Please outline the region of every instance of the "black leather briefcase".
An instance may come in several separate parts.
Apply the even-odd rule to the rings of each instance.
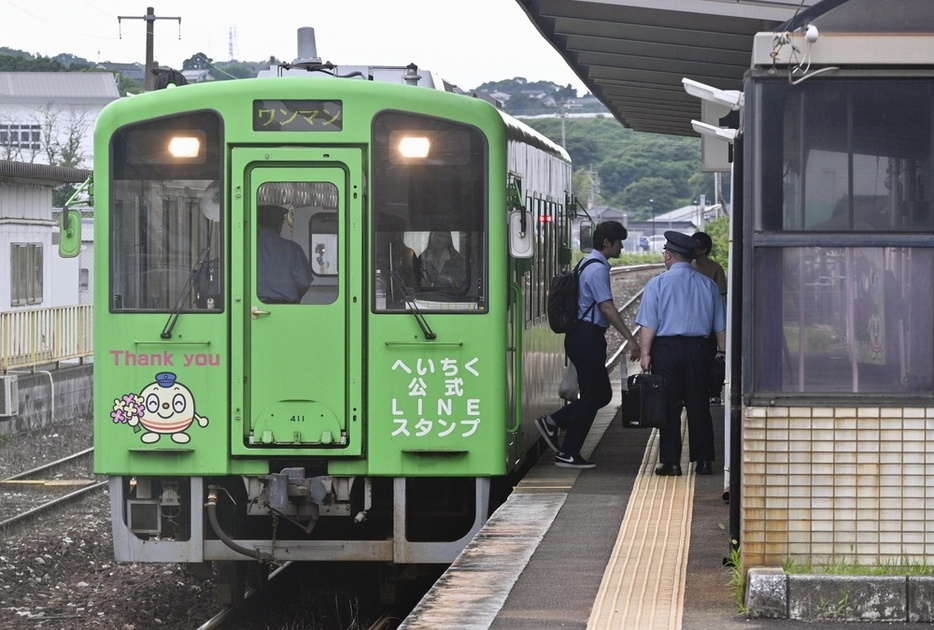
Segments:
[[[664,425],[666,413],[666,383],[663,376],[649,373],[641,373],[629,376],[627,380],[628,389],[623,392],[620,413],[623,426],[631,428],[659,428]]]

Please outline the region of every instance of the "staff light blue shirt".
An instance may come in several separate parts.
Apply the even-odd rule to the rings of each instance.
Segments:
[[[636,323],[654,330],[656,336],[679,336],[703,337],[726,330],[725,308],[716,283],[696,270],[687,262],[676,262],[666,271],[650,279],[646,285],[636,319]]]
[[[589,255],[581,261],[581,266],[590,258],[596,259],[598,263],[591,263],[579,273],[578,318],[605,328],[609,327],[610,323],[598,306],[602,302],[614,299],[611,289],[609,272],[610,266],[605,256],[597,250],[593,250]]]

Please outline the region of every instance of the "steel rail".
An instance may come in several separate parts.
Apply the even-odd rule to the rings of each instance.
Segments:
[[[36,473],[44,471],[59,465],[89,454],[93,452],[94,448],[90,447],[88,448],[50,463],[45,464],[27,471],[16,474],[3,480],[4,481],[12,481],[24,478]]]
[[[75,499],[83,495],[92,491],[104,488],[109,484],[106,480],[74,491],[66,495],[57,498],[5,520],[0,522],[0,531],[8,526],[36,515],[58,505]]]

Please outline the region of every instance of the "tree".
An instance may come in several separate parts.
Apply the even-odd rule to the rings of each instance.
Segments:
[[[36,58],[4,54],[0,54],[0,71],[7,72],[56,72],[67,71],[66,67],[57,61],[41,56]]]
[[[230,61],[216,63],[209,73],[216,80],[226,80],[248,78],[256,77],[259,71],[268,69],[269,65],[276,65],[276,63]]]
[[[191,57],[183,61],[182,70],[196,70],[209,69],[213,68],[213,59],[209,58],[203,52],[198,52]]]
[[[24,153],[22,146],[19,140],[19,130],[14,131],[14,127],[19,127],[19,121],[8,118],[0,121],[0,160],[27,162],[32,163],[35,159],[35,152],[29,151],[28,158]]]
[[[712,243],[712,252],[709,257],[721,265],[726,273],[728,272],[729,252],[729,241],[730,217],[725,216],[714,220],[706,224],[703,230],[711,237]]]
[[[627,186],[620,197],[620,207],[628,208],[644,218],[648,218],[672,210],[677,204],[678,197],[675,192],[674,185],[667,179],[659,177],[649,177],[638,180]]]
[[[82,148],[82,141],[87,134],[92,124],[86,111],[71,108],[66,110],[46,106],[40,110],[40,115],[34,116],[34,120],[39,123],[42,134],[43,149],[46,155],[48,164],[71,168],[79,167],[84,160],[84,154]]]

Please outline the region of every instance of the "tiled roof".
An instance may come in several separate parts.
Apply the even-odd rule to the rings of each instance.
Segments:
[[[0,72],[0,104],[45,104],[53,100],[67,101],[72,104],[98,104],[103,105],[120,97],[114,75],[108,72]]]
[[[91,174],[92,170],[47,165],[4,160],[0,160],[0,179],[38,180],[56,182],[84,182]]]

